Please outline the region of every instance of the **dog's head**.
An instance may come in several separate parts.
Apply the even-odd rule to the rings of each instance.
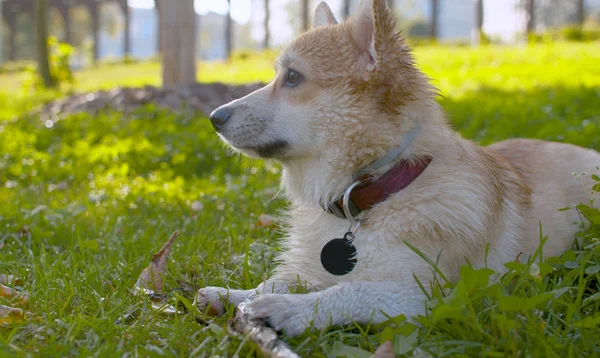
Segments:
[[[395,29],[394,16],[383,0],[363,0],[355,15],[339,25],[326,3],[321,3],[316,10],[313,29],[303,34],[284,50],[277,62],[275,79],[265,87],[247,96],[224,105],[212,113],[211,120],[219,135],[234,148],[249,156],[275,159],[283,163],[284,167],[299,167],[299,163],[327,163],[332,164],[328,171],[321,164],[319,170],[351,175],[353,171],[377,159],[391,148],[400,145],[404,134],[418,125],[418,109],[435,106],[435,94],[425,77],[415,66],[408,47]]]

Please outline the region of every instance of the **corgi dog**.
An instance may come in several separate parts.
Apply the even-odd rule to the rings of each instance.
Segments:
[[[250,157],[275,160],[282,164],[281,184],[290,202],[287,224],[278,266],[270,278],[253,290],[212,287],[201,288],[197,295],[198,306],[217,315],[223,313],[225,302],[237,304],[248,300],[249,314],[289,336],[299,335],[309,328],[324,329],[332,325],[379,323],[402,314],[411,317],[425,313],[426,296],[417,282],[429,283],[435,275],[431,267],[413,248],[435,261],[446,277],[455,281],[463,264],[503,271],[504,263],[533,254],[540,244],[540,222],[547,237],[543,255],[557,255],[571,247],[580,220],[575,210],[561,211],[557,209],[589,200],[590,175],[577,178],[572,173],[593,172],[600,163],[600,153],[572,145],[525,139],[509,140],[485,147],[463,138],[450,127],[442,109],[436,101],[437,91],[415,64],[410,48],[397,31],[394,17],[385,0],[362,0],[356,14],[339,24],[328,6],[321,2],[315,11],[313,28],[295,39],[279,56],[275,78],[263,88],[214,110],[209,119],[220,137],[234,149]],[[308,293],[294,293],[299,286],[306,287]]]

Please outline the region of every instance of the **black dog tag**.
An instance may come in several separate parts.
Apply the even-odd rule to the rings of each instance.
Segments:
[[[357,262],[356,255],[357,251],[351,240],[355,237],[351,232],[347,232],[343,238],[337,238],[330,241],[323,247],[321,254],[321,262],[324,268],[330,273],[337,276],[345,275],[351,272],[354,268]]]

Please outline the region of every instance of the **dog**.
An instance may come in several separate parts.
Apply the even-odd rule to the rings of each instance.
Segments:
[[[272,277],[251,291],[206,286],[197,293],[197,305],[215,315],[223,313],[225,304],[247,301],[251,316],[290,336],[300,335],[308,328],[324,329],[332,325],[380,323],[402,314],[412,318],[425,313],[425,296],[416,279],[424,283],[433,280],[433,269],[414,249],[434,260],[449,280],[457,280],[460,267],[466,263],[502,271],[505,263],[534,253],[540,244],[540,222],[546,239],[543,255],[558,255],[572,246],[579,220],[576,210],[558,211],[563,207],[588,201],[592,182],[588,175],[577,178],[572,173],[593,172],[600,163],[600,153],[572,145],[517,138],[485,147],[460,137],[447,123],[444,112],[436,102],[437,91],[417,68],[406,42],[396,30],[395,18],[384,0],[363,0],[355,14],[343,23],[338,23],[327,4],[321,2],[315,12],[313,28],[295,39],[279,57],[275,79],[265,87],[216,109],[209,117],[219,136],[231,147],[248,156],[279,161],[283,168],[281,183],[291,204],[280,261]],[[306,287],[308,293],[296,294],[297,287]]]

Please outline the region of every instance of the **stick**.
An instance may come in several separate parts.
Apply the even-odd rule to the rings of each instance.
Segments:
[[[279,340],[277,333],[272,328],[268,327],[261,321],[253,319],[248,312],[247,302],[243,302],[237,306],[235,315],[229,323],[230,329],[237,333],[247,335],[249,339],[257,344],[265,356],[275,358],[298,358],[301,357],[291,350],[283,341]]]

